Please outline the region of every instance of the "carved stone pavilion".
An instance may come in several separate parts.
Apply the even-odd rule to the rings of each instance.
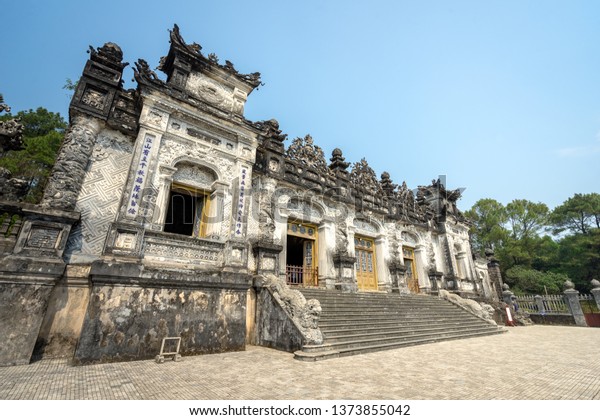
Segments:
[[[201,45],[185,43],[176,25],[170,33],[170,49],[157,68],[167,77],[159,77],[142,58],[134,64],[135,89],[123,89],[123,51],[114,43],[92,48],[70,106],[70,125],[40,205],[1,201],[0,252],[0,334],[3,338],[0,365],[28,363],[33,354],[49,357],[71,356],[76,364],[155,358],[164,337],[181,337],[182,355],[244,350],[247,344],[267,345],[290,351],[324,341],[318,324],[321,308],[318,301],[306,298],[299,292],[326,289],[349,295],[435,295],[442,289],[464,297],[497,300],[501,287],[496,261],[473,258],[468,232],[470,224],[455,205],[461,192],[448,190],[439,179],[414,190],[394,184],[386,171],[378,178],[365,159],[350,166],[340,149],[334,149],[329,160],[309,135],[294,139],[286,149],[285,138],[276,120],[253,122],[243,117],[247,98],[261,83],[259,73],[241,74],[229,60],[222,64],[215,54],[203,55]]]

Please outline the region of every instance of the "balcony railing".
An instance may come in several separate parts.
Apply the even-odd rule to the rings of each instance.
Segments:
[[[286,265],[286,280],[287,284],[291,285],[308,286],[318,286],[318,271],[317,267],[306,267],[300,266]]]

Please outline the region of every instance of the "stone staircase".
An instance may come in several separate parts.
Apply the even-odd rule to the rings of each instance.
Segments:
[[[337,291],[305,288],[300,290],[307,299],[316,299],[320,301],[322,309],[319,325],[324,337],[324,343],[320,345],[306,345],[295,353],[295,359],[313,361],[441,341],[474,337],[500,333],[506,329],[491,324],[444,300],[426,295],[394,295],[383,293],[344,293]]]

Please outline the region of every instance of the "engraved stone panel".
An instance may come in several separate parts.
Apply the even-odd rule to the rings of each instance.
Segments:
[[[306,218],[309,219],[321,219],[323,216],[322,211],[315,206],[310,203],[296,199],[291,199],[287,207],[290,211],[290,214],[300,219]]]
[[[216,179],[216,175],[210,169],[201,167],[187,162],[181,162],[176,165],[177,170],[173,177],[174,181],[186,184],[187,185],[203,188],[209,188]]]
[[[88,87],[83,94],[82,98],[82,102],[90,107],[95,108],[101,110],[104,108],[106,100],[107,93],[90,87]]]
[[[376,234],[378,231],[376,225],[370,222],[364,220],[356,219],[354,221],[354,225],[357,229],[368,232]]]
[[[136,241],[136,233],[121,232],[117,232],[117,237],[115,243],[115,248],[128,249],[135,249]]]
[[[54,249],[56,246],[61,230],[62,229],[54,228],[37,226],[33,225],[26,244],[27,247],[40,248],[45,248]]]
[[[166,257],[172,260],[174,259],[185,260],[189,263],[189,260],[197,260],[203,262],[218,263],[222,262],[222,252],[214,250],[190,246],[186,246],[178,244],[171,245],[154,243],[147,243],[145,249],[145,256],[151,256]]]

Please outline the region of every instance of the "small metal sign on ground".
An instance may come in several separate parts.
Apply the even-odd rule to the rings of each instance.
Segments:
[[[166,357],[170,357],[176,362],[180,361],[182,357],[179,353],[181,340],[181,337],[167,337],[163,338],[159,355],[157,355],[155,359],[156,363],[164,363]],[[172,349],[176,344],[176,351],[170,351],[165,352],[165,343],[169,341],[168,348]]]

